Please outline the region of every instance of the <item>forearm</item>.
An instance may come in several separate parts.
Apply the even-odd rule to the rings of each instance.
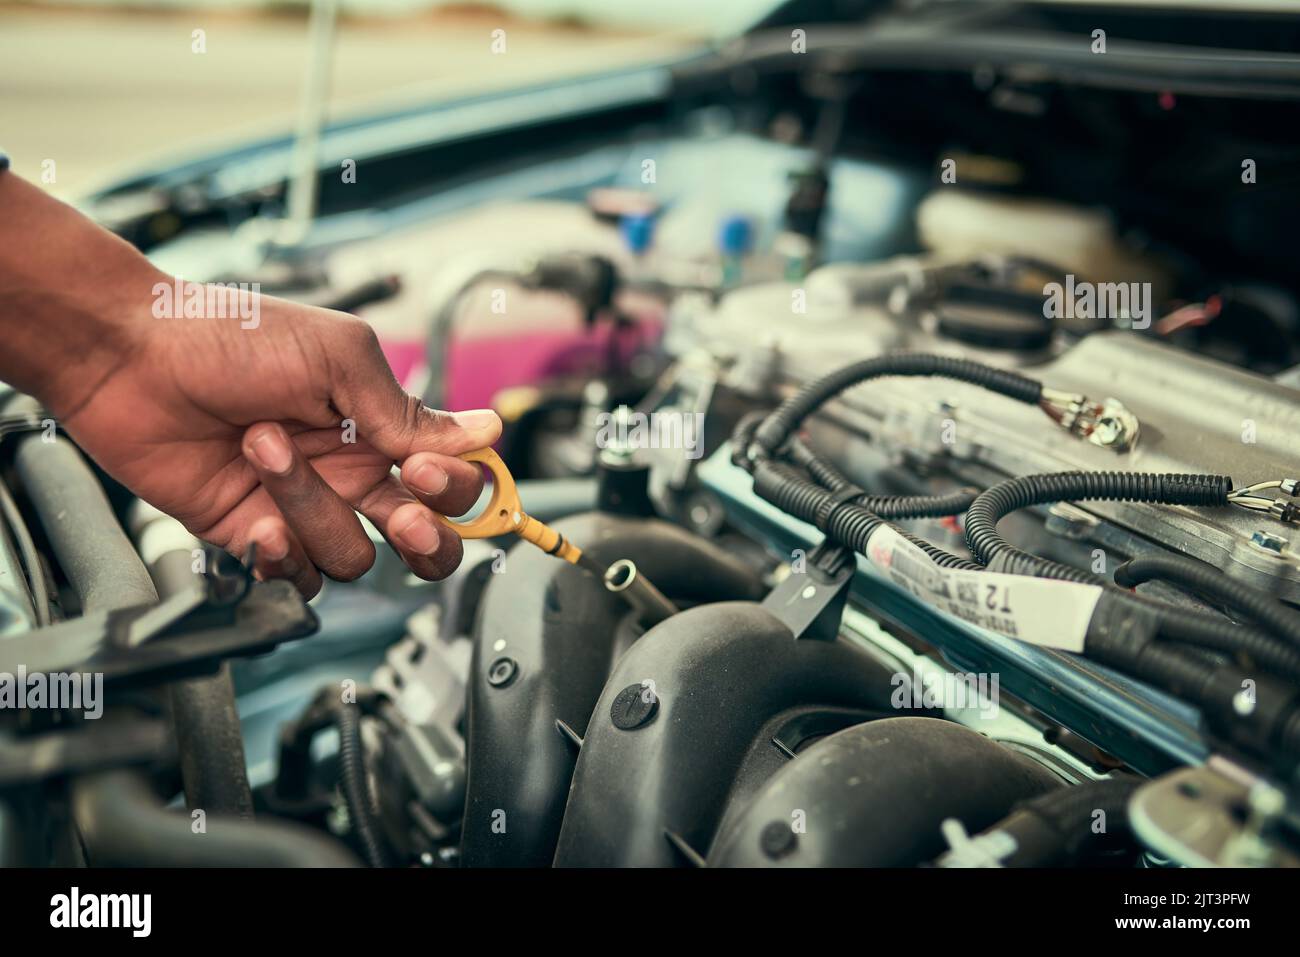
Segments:
[[[7,171],[0,174],[0,378],[40,398],[84,452],[133,493],[177,519],[202,539],[253,561],[260,577],[291,579],[308,596],[320,589],[322,573],[343,580],[355,579],[373,562],[374,545],[358,517],[359,511],[396,547],[413,573],[431,581],[447,576],[461,558],[460,538],[437,516],[463,514],[478,497],[484,480],[478,467],[456,456],[495,443],[501,422],[489,409],[451,415],[426,408],[396,382],[373,329],[357,318],[217,284],[199,288],[205,295],[193,298],[130,246]]]
[[[0,351],[0,379],[37,397],[58,416],[69,416],[81,406],[120,363],[149,312],[151,290],[156,282],[168,279],[132,246],[11,172],[0,172],[0,334],[6,343]]]

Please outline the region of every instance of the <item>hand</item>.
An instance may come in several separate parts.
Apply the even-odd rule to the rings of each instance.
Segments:
[[[430,410],[399,388],[367,324],[343,314],[212,286],[237,299],[213,313],[241,318],[164,318],[158,315],[161,291],[173,283],[137,250],[31,184],[5,171],[0,182],[0,378],[41,400],[99,465],[143,499],[180,520],[192,533],[241,557],[256,542],[258,575],[289,578],[309,597],[319,590],[322,573],[343,581],[357,577],[372,565],[375,552],[355,513],[369,517],[417,575],[434,580],[452,572],[462,556],[460,538],[433,513],[461,514],[482,490],[481,470],[452,456],[494,443],[502,425],[490,410],[452,414]]]
[[[140,310],[156,298],[137,299],[133,314],[115,325],[117,346],[104,372],[81,377],[94,387],[45,398],[69,433],[107,471],[137,495],[181,521],[195,535],[240,557],[255,542],[258,576],[289,578],[309,598],[321,588],[321,573],[338,580],[353,580],[372,566],[376,553],[356,514],[366,515],[420,578],[439,579],[453,571],[462,557],[461,539],[433,513],[460,515],[474,503],[483,486],[482,470],[453,456],[494,443],[502,423],[490,409],[450,414],[429,409],[398,387],[369,325],[351,316],[253,294],[222,290],[258,312],[257,325],[234,318],[157,318]],[[151,271],[150,286],[172,281]]]

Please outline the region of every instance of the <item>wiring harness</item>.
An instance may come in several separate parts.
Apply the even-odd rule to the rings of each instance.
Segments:
[[[797,433],[806,418],[846,389],[888,376],[934,376],[966,382],[1040,409],[1052,422],[1079,438],[1116,448],[1116,428],[1130,441],[1137,436],[1137,421],[1118,403],[1052,390],[1027,376],[952,357],[901,352],[854,363],[805,385],[769,413],[753,413],[740,420],[732,436],[732,460],[751,474],[758,497],[820,529],[831,544],[866,556],[900,585],[943,610],[1012,637],[1083,654],[1198,705],[1214,733],[1255,755],[1283,760],[1288,770],[1300,757],[1300,613],[1263,591],[1226,578],[1219,570],[1186,556],[1163,553],[1137,556],[1118,568],[1115,580],[1025,552],[1000,537],[998,521],[1018,509],[1055,503],[1092,500],[1133,502],[1192,508],[1236,507],[1266,513],[1283,522],[1300,522],[1300,505],[1263,494],[1300,495],[1300,482],[1288,479],[1261,482],[1235,491],[1229,476],[1078,471],[1013,478],[981,491],[967,488],[940,495],[873,496],[815,453]],[[970,559],[955,555],[892,524],[899,519],[963,515]],[[1131,589],[1154,579],[1187,590],[1236,613],[1244,624],[1199,608],[1156,601]],[[985,595],[982,606],[962,605],[953,595]]]

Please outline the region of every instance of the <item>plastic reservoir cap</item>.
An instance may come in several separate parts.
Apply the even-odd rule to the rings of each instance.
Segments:
[[[624,215],[620,218],[619,227],[620,233],[629,251],[637,256],[649,250],[653,240],[655,221],[653,213],[630,213]]]
[[[725,256],[741,256],[749,251],[753,242],[753,227],[749,218],[741,215],[728,215],[722,219],[719,229],[717,242],[719,251]]]

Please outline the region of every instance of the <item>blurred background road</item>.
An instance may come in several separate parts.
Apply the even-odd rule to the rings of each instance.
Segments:
[[[246,1],[214,11],[177,0],[151,7],[0,2],[0,142],[20,174],[39,181],[44,160],[53,160],[55,180],[45,187],[68,199],[150,159],[179,157],[253,133],[292,129],[307,53],[306,7],[298,3],[262,7]],[[578,0],[514,0],[513,10],[467,3],[450,6],[356,0],[344,6],[335,45],[330,115],[341,116],[378,104],[410,103],[522,85],[665,58],[698,43],[714,29],[729,1],[668,0],[654,5]],[[506,52],[492,53],[493,30],[506,30]],[[206,54],[192,52],[195,29],[205,30]],[[707,8],[686,24],[680,22],[689,8]],[[752,13],[753,0],[743,0],[732,12]]]

